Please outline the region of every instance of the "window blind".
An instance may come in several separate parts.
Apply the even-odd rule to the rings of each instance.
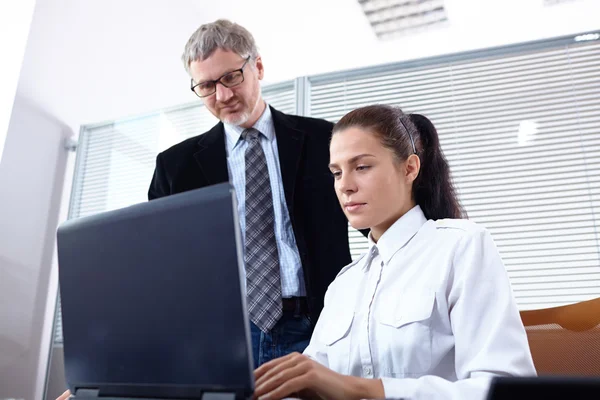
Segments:
[[[563,305],[600,296],[600,245],[598,228],[600,205],[600,72],[600,44],[596,42],[571,42],[564,38],[525,45],[309,77],[306,99],[302,98],[310,116],[336,121],[347,112],[361,106],[377,103],[396,104],[408,112],[418,112],[430,117],[438,129],[442,147],[449,161],[460,199],[471,218],[491,231],[507,268],[520,309],[529,309]],[[145,201],[157,153],[180,141],[206,131],[217,121],[200,102],[134,118],[84,127],[81,134],[69,214],[70,219]],[[284,113],[296,114],[296,89],[293,81],[263,88],[266,101]],[[349,227],[352,254],[354,258],[366,250],[366,239]],[[62,343],[59,305],[57,312],[55,343]]]
[[[80,137],[69,212],[69,218],[82,217],[147,201],[147,193],[155,166],[156,155],[161,151],[181,141],[207,131],[219,121],[202,104],[199,99],[195,103],[176,107],[142,116],[108,123],[83,127]],[[263,96],[267,103],[285,113],[294,114],[296,110],[296,93],[294,81],[263,87]],[[62,343],[62,330],[59,299],[55,328],[55,343]]]
[[[401,106],[407,112],[417,112],[428,116],[438,128],[442,148],[449,162],[460,199],[470,218],[488,228],[493,236],[506,266],[519,307],[525,309],[559,306],[600,296],[600,246],[598,229],[600,206],[600,42],[577,43],[572,42],[551,47],[519,46],[508,50],[483,52],[398,64],[309,78],[310,86],[310,116],[336,121],[347,112],[364,105],[383,103]],[[350,226],[352,256],[356,257],[367,249],[367,240]]]

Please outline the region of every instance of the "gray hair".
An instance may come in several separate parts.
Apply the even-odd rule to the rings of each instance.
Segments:
[[[250,57],[255,60],[258,55],[258,50],[253,37],[249,31],[240,25],[224,19],[220,19],[214,22],[202,25],[194,32],[186,44],[182,59],[186,70],[190,75],[190,64],[194,61],[203,61],[208,58],[218,49],[232,51],[244,58]]]

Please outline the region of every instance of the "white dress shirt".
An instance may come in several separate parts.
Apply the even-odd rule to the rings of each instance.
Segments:
[[[382,378],[386,398],[421,399],[485,399],[492,376],[536,375],[525,332],[503,263],[489,233],[483,228],[468,220],[427,220],[420,207],[416,206],[389,228],[375,244],[369,237],[370,246],[367,253],[341,271],[326,293],[325,305],[305,354],[338,373],[368,378]]]
[[[306,296],[306,290],[301,262],[288,210],[282,181],[276,135],[270,108],[267,104],[265,110],[253,127],[261,133],[260,142],[266,158],[270,181],[273,202],[275,238],[277,243],[280,265],[280,271],[282,290],[282,297]],[[243,243],[245,243],[245,227],[246,223],[245,204],[245,186],[246,182],[245,169],[245,153],[248,143],[240,137],[245,128],[239,126],[224,124],[226,139],[227,161],[230,180],[235,189],[238,208],[238,212]]]

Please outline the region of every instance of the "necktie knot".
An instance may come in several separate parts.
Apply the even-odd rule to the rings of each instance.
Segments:
[[[249,129],[245,129],[242,133],[242,138],[247,141],[254,141],[258,139],[260,134],[261,133],[257,130],[253,128],[247,128]]]

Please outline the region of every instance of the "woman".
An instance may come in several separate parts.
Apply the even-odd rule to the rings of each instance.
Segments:
[[[406,115],[397,107],[377,105],[357,109],[344,116],[334,127],[330,148],[330,166],[338,199],[352,226],[357,229],[370,228],[369,249],[361,258],[344,268],[330,286],[325,297],[325,306],[304,355],[294,354],[267,363],[255,371],[257,397],[272,399],[293,395],[308,398],[353,399],[368,398],[423,398],[484,399],[492,376],[535,375],[527,339],[502,261],[489,233],[482,227],[465,220],[450,178],[448,165],[441,151],[436,130],[427,118],[418,114]]]

